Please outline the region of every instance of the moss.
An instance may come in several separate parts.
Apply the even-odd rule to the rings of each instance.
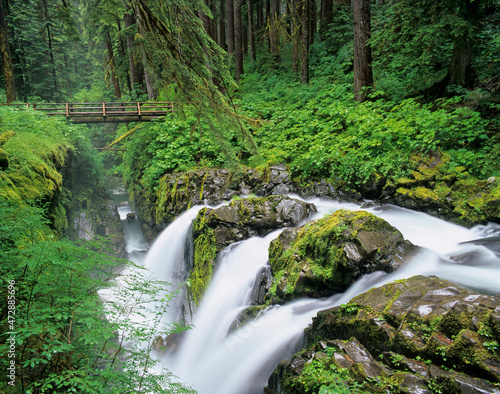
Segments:
[[[67,213],[63,205],[59,203],[57,203],[52,211],[48,216],[52,223],[54,229],[56,233],[60,237],[62,237],[68,227]]]
[[[437,194],[432,190],[425,187],[420,186],[413,189],[399,188],[397,189],[396,193],[415,200],[420,201],[427,203],[433,203],[439,202],[439,198]]]
[[[189,297],[198,305],[211,279],[213,271],[213,266],[219,251],[217,247],[214,230],[207,225],[208,212],[208,208],[203,208],[193,222],[194,252],[194,256],[193,267],[189,276]]]
[[[15,132],[11,131],[9,131],[0,135],[0,146],[4,145],[7,141],[9,139],[15,136]]]
[[[282,271],[287,273],[286,282],[293,285],[295,289],[289,289],[287,293],[291,295],[307,294],[321,289],[328,291],[339,291],[348,287],[354,280],[355,273],[349,265],[345,247],[346,242],[359,243],[356,237],[360,231],[369,232],[382,230],[392,232],[393,228],[385,221],[365,211],[355,211],[339,210],[334,213],[321,219],[307,224],[298,231],[297,235],[285,249],[284,244],[287,233],[283,233],[270,245],[270,265],[274,273]],[[282,282],[283,277],[275,276],[274,281]]]

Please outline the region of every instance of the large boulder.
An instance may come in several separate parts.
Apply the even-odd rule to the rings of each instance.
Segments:
[[[216,208],[202,208],[193,222],[193,237],[194,251],[193,266],[189,278],[190,287],[189,291],[191,299],[197,304],[209,283],[216,258],[219,252],[231,243],[244,240],[254,236],[263,236],[279,228],[298,225],[316,211],[315,205],[282,195],[273,195],[268,197],[233,200],[229,205]]]
[[[398,281],[373,289],[356,297],[347,304],[320,312],[313,320],[312,326],[306,329],[305,338],[306,346],[289,361],[283,361],[274,371],[269,381],[268,393],[286,392],[291,394],[318,390],[322,384],[329,388],[335,385],[354,390],[361,385],[369,392],[428,393],[434,392],[451,393],[500,393],[500,355],[498,351],[500,338],[500,295],[492,296],[481,295],[436,277],[415,276],[409,279]]]
[[[334,213],[317,221],[310,222],[300,229],[285,229],[276,240],[272,242],[269,251],[270,263],[274,276],[274,282],[269,295],[274,302],[282,302],[299,296],[321,297],[343,292],[361,275],[380,270],[391,272],[403,264],[403,258],[413,251],[414,247],[409,241],[405,241],[401,233],[385,221],[365,211],[355,211],[339,210]]]

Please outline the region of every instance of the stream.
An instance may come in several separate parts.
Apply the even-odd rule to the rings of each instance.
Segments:
[[[499,225],[491,224],[468,229],[421,213],[389,205],[363,208],[359,204],[311,199],[319,211],[309,220],[314,220],[339,209],[366,210],[382,218],[398,229],[405,238],[424,249],[409,260],[404,267],[391,274],[376,272],[362,277],[344,293],[321,299],[298,299],[281,306],[270,306],[254,320],[234,330],[234,322],[239,313],[252,304],[252,290],[261,271],[268,263],[268,246],[279,234],[281,229],[261,238],[257,237],[233,244],[220,253],[214,275],[203,299],[191,321],[193,327],[186,332],[178,348],[174,353],[155,353],[161,364],[201,394],[228,394],[261,393],[271,372],[281,360],[292,355],[300,344],[303,332],[318,311],[346,303],[357,295],[388,282],[417,275],[435,275],[485,294],[496,294],[500,292]],[[137,219],[124,221],[125,242],[129,258],[144,265],[158,278],[176,285],[184,283],[187,278],[187,263],[189,250],[186,246],[192,221],[202,207],[197,206],[184,213],[160,234],[145,256],[146,244]],[[178,298],[171,303],[162,321],[166,324],[182,319],[185,293],[181,292]],[[122,201],[118,212],[123,219],[131,208]]]

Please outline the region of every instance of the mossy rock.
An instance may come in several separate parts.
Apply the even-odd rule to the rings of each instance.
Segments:
[[[500,393],[500,357],[493,341],[497,339],[498,321],[497,311],[500,295],[494,296],[481,295],[436,277],[416,276],[408,279],[396,281],[371,290],[356,297],[347,304],[335,307],[318,313],[311,326],[305,330],[305,347],[297,352],[289,362],[280,363],[271,376],[268,393],[279,393],[275,388],[283,387],[292,381],[299,387],[306,387],[309,377],[305,366],[314,364],[316,376],[326,376],[333,370],[342,371],[341,380],[352,385],[353,379],[369,393],[396,392],[400,393],[423,392],[483,392]],[[316,362],[318,353],[324,354],[321,363]],[[304,392],[293,389],[289,392]]]
[[[269,246],[270,264],[275,277],[270,296],[275,295],[283,301],[300,296],[322,297],[343,291],[362,275],[379,270],[390,272],[396,269],[403,263],[402,256],[411,253],[414,248],[412,244],[405,240],[400,232],[385,221],[365,211],[354,211],[340,210],[324,218],[307,224],[299,230],[286,230]]]
[[[202,208],[193,222],[194,256],[193,267],[189,276],[190,287],[188,292],[191,300],[198,304],[206,288],[210,282],[217,255],[223,249],[232,243],[244,240],[254,236],[264,236],[274,230],[287,226],[295,226],[317,211],[314,205],[282,195],[275,195],[266,197],[234,200],[229,205],[216,208]]]

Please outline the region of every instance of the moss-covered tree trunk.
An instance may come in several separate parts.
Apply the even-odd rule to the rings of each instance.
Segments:
[[[12,61],[10,53],[8,37],[7,32],[7,25],[4,16],[4,12],[1,0],[0,2],[0,51],[2,55],[2,59],[4,74],[5,87],[6,93],[7,103],[9,103],[16,100],[15,88]]]

